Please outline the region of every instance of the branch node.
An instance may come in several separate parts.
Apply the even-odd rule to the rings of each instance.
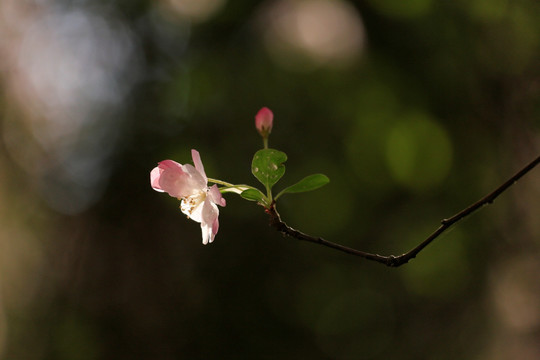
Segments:
[[[401,265],[400,257],[393,255],[389,255],[387,258],[387,265],[390,267],[397,267]]]

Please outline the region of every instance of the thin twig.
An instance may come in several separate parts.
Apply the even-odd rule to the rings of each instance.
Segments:
[[[299,231],[289,226],[281,220],[280,216],[277,211],[274,204],[265,211],[270,215],[270,224],[283,234],[299,240],[308,241],[322,245],[353,255],[384,264],[391,267],[398,267],[407,263],[414,258],[428,245],[450,227],[479,209],[485,205],[491,204],[500,195],[527,173],[540,163],[540,155],[492,192],[482,198],[451,217],[441,220],[441,225],[429,236],[417,246],[405,253],[397,256],[393,255],[385,256],[362,251],[351,248],[331,242],[320,237],[314,237]]]

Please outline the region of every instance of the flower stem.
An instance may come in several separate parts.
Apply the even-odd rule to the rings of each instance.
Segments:
[[[220,188],[220,192],[224,193],[227,192],[232,192],[237,194],[241,194],[244,190],[251,189],[256,190],[260,192],[261,191],[252,186],[243,184],[232,184],[224,181],[211,178],[207,178],[208,182],[210,182],[218,184],[224,186]]]
[[[266,186],[267,193],[267,197],[269,201],[269,203],[272,203],[273,201],[272,192],[270,187],[268,186]]]
[[[235,187],[236,185],[223,181],[215,179],[209,178],[208,177],[208,182],[210,182],[225,186],[230,187]]]

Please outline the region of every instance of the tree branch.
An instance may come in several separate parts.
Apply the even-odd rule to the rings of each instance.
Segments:
[[[500,195],[527,173],[540,163],[540,156],[539,156],[515,174],[509,179],[493,191],[482,198],[451,217],[441,220],[441,224],[436,230],[417,246],[405,253],[397,256],[393,255],[385,256],[362,251],[331,242],[320,237],[314,237],[299,231],[289,226],[281,220],[274,203],[266,211],[270,216],[270,224],[283,234],[299,240],[308,241],[325,246],[353,255],[384,264],[391,267],[398,267],[407,263],[414,258],[428,245],[450,227],[479,209],[485,205],[491,204]]]

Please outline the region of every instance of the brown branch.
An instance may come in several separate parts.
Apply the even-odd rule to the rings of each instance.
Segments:
[[[320,237],[314,237],[299,231],[289,226],[281,220],[280,216],[277,211],[274,204],[265,211],[270,215],[270,224],[283,234],[299,240],[308,241],[322,245],[353,255],[384,264],[391,267],[398,267],[407,263],[414,258],[428,245],[450,227],[479,209],[485,205],[491,204],[495,199],[527,173],[540,163],[540,156],[539,156],[501,185],[493,191],[482,198],[451,217],[441,220],[441,225],[429,236],[417,246],[405,253],[397,256],[393,255],[385,256],[362,251],[351,248],[331,242]]]

